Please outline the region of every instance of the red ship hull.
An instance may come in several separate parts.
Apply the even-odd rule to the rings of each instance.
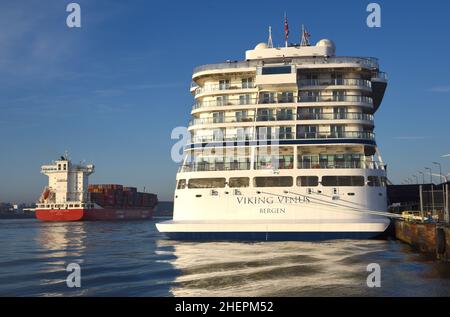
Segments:
[[[133,220],[152,219],[154,208],[139,208],[121,209],[105,208],[103,209],[99,208],[97,209],[54,209],[46,210],[48,209],[36,210],[36,218],[42,221],[55,222],[91,221],[104,220]]]

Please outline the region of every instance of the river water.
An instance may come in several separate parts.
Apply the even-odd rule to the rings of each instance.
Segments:
[[[377,241],[340,240],[321,242],[263,242],[259,243],[205,242],[201,243],[170,241],[156,231],[155,221],[114,222],[43,223],[34,219],[0,220],[0,296],[450,296],[450,264],[437,262],[430,258],[415,252],[408,246],[397,241]],[[65,280],[69,274],[65,268],[71,263],[78,263],[81,269],[81,288],[69,288]],[[366,281],[369,274],[366,266],[376,262],[381,268],[381,288],[369,288]]]

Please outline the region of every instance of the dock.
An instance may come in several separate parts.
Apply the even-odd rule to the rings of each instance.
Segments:
[[[398,219],[394,220],[394,226],[395,238],[409,245],[418,251],[424,253],[434,256],[437,260],[450,261],[450,241],[449,186],[449,182],[436,186],[432,184],[426,186],[421,185],[416,187],[411,185],[401,186],[393,186],[388,190],[391,207],[397,208],[405,205],[409,209],[394,210],[402,213],[403,219]]]
[[[412,222],[404,220],[395,220],[395,235],[396,239],[408,244],[418,251],[424,253],[434,256],[439,260],[450,261],[450,227],[448,224],[434,223],[426,223]]]

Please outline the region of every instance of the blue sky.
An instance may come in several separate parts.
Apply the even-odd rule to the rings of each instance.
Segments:
[[[267,27],[272,24],[275,45],[283,43],[283,12],[288,13],[292,42],[299,36],[300,24],[305,24],[312,35],[312,42],[328,37],[336,43],[338,56],[378,56],[383,70],[389,74],[390,81],[384,102],[376,117],[377,140],[384,160],[389,165],[389,178],[397,183],[438,159],[446,172],[450,172],[450,158],[440,158],[450,152],[450,54],[449,27],[450,3],[446,1],[378,1],[382,8],[382,28],[370,29],[365,25],[367,1],[238,1],[132,1],[78,0],[82,10],[82,28],[67,29],[65,8],[70,1],[0,1],[0,7],[0,201],[35,201],[46,182],[46,177],[39,173],[40,165],[49,162],[68,149],[74,161],[85,160],[94,162],[97,169],[90,182],[135,185],[158,193],[161,200],[171,200],[177,166],[170,158],[170,150],[174,141],[169,137],[173,128],[187,124],[192,103],[189,87],[192,70],[196,65],[242,59],[246,50],[267,39]]]

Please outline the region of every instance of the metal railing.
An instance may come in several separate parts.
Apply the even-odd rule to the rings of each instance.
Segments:
[[[208,85],[203,87],[199,87],[195,89],[195,95],[198,95],[204,93],[222,91],[236,90],[247,89],[252,89],[256,87],[253,83],[239,84],[233,84],[229,83],[231,84],[222,84]]]
[[[361,131],[350,131],[352,132],[330,133],[297,133],[296,138],[293,133],[287,133],[280,136],[278,135],[261,135],[257,138],[254,137],[254,135],[246,135],[242,136],[238,135],[214,136],[196,136],[191,139],[189,143],[199,143],[222,142],[257,141],[275,141],[286,140],[325,139],[356,139],[375,140],[375,135],[373,132]]]
[[[297,161],[297,168],[300,169],[362,169],[381,170],[385,170],[385,165],[382,163],[374,161],[367,162],[363,161],[358,161],[336,161],[332,162],[328,161],[315,162],[307,161],[309,162],[301,161]]]
[[[372,77],[373,78],[377,78],[382,79],[386,81],[388,80],[388,74],[384,72],[379,72],[375,73]]]
[[[246,170],[250,170],[251,165],[250,161],[246,162],[219,162],[213,163],[203,162],[191,164],[184,165],[180,166],[178,172],[185,172],[216,171],[227,171]]]
[[[385,170],[385,165],[379,162],[373,161],[369,162],[359,161],[324,162],[307,162],[297,161],[297,169],[360,169],[381,170]],[[178,172],[199,172],[206,171],[204,172],[219,171],[227,171],[250,170],[251,166],[250,160],[246,162],[216,162],[214,163],[204,162],[182,165],[179,167]],[[254,162],[254,170],[275,169],[293,169],[294,165],[293,161],[286,161],[280,160],[274,163],[260,162]]]
[[[368,104],[373,105],[373,100],[371,97],[363,96],[350,96],[346,95],[340,96],[326,96],[319,95],[315,96],[300,96],[299,98],[299,102],[301,103],[312,102],[356,102]]]
[[[298,113],[298,117],[297,115],[298,120],[353,120],[372,121],[374,120],[374,116],[370,114],[358,113],[349,112],[347,113],[316,113],[318,114],[310,113]]]
[[[197,109],[207,107],[217,107],[236,106],[257,105],[257,99],[255,98],[243,99],[236,99],[232,98],[234,99],[215,100],[209,101],[205,101],[201,103],[198,103],[194,104],[193,109]]]
[[[267,122],[284,121],[305,120],[356,120],[367,121],[372,122],[374,119],[373,115],[369,114],[357,113],[346,113],[342,114],[328,113],[315,114],[303,113],[299,113],[296,117],[296,113],[292,113],[292,115],[255,116],[239,117],[233,116],[229,117],[209,118],[199,118],[191,119],[189,123],[189,127],[197,125],[231,123]]]
[[[316,64],[342,64],[346,63],[355,64],[372,69],[378,69],[379,67],[378,59],[371,57],[347,57],[343,56],[341,57],[300,57],[292,58],[291,64],[297,65]],[[193,73],[194,74],[205,71],[214,70],[230,69],[249,68],[266,65],[266,66],[270,66],[270,64],[265,64],[261,61],[226,61],[228,62],[221,63],[202,65],[194,68]]]
[[[361,139],[374,140],[376,135],[372,132],[364,131],[350,131],[348,132],[343,132],[321,133],[313,133],[305,132],[307,133],[298,132],[297,135],[297,139]]]
[[[367,80],[359,79],[333,79],[329,78],[331,79],[303,79],[299,81],[300,87],[301,89],[301,86],[341,86],[339,85],[348,86],[355,86],[371,88],[371,81]]]

